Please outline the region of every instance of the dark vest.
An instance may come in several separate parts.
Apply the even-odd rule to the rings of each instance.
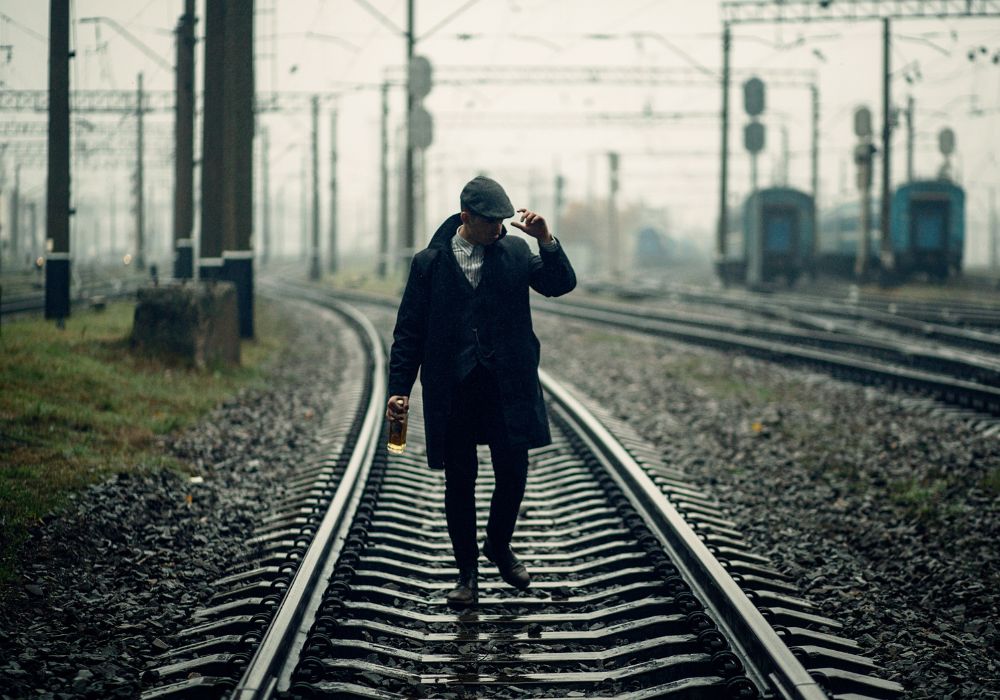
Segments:
[[[494,353],[492,341],[492,319],[486,308],[488,292],[487,263],[484,259],[480,283],[474,290],[456,260],[452,266],[453,272],[457,278],[456,288],[460,290],[455,301],[459,326],[457,359],[455,366],[455,380],[461,381],[479,364],[492,370],[494,366]]]

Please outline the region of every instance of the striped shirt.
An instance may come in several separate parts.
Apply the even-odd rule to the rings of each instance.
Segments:
[[[460,235],[457,228],[456,233],[453,237],[451,243],[452,250],[461,270],[473,288],[477,288],[482,276],[482,267],[484,256],[484,246],[478,245],[468,241]],[[552,242],[547,245],[540,243],[540,247],[548,251],[555,250],[558,246],[557,241],[553,238]]]
[[[461,269],[473,288],[477,288],[481,279],[484,254],[484,247],[470,242],[463,238],[457,231],[452,240],[452,250]]]

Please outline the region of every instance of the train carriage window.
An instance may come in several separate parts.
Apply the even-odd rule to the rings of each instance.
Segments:
[[[798,229],[798,219],[797,212],[791,207],[766,207],[763,216],[764,242],[764,251],[768,253],[787,254],[794,254],[797,249]]]
[[[944,245],[947,239],[948,219],[948,205],[946,201],[918,201],[912,201],[910,212],[912,246],[914,250],[923,251],[940,250]]]

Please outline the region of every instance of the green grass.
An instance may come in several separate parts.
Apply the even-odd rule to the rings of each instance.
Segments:
[[[378,277],[370,267],[350,266],[332,275],[327,275],[322,279],[323,284],[339,289],[363,292],[396,298],[400,297],[406,282],[406,270],[398,270],[382,278]]]
[[[134,307],[130,304],[112,304],[104,312],[78,311],[67,320],[65,330],[58,330],[53,323],[37,319],[5,322],[0,340],[0,509],[0,584],[11,579],[16,551],[30,528],[44,516],[64,505],[69,494],[116,472],[185,468],[158,448],[157,437],[185,428],[237,390],[263,382],[269,360],[279,355],[288,336],[286,323],[276,309],[258,300],[256,318],[257,340],[242,342],[242,367],[203,370],[187,369],[174,362],[131,355],[128,342]]]
[[[704,356],[686,353],[678,353],[665,359],[666,372],[672,379],[679,380],[699,389],[712,398],[720,400],[728,400],[756,404],[761,403],[765,404],[781,401],[784,397],[772,387],[765,386],[760,382],[743,380],[740,373],[729,366],[721,368],[720,363],[729,364],[732,360],[716,354]]]
[[[928,476],[923,478],[909,478],[890,484],[891,496],[894,502],[905,509],[913,517],[919,521],[929,520],[943,513],[942,508],[947,508],[946,494],[949,485],[946,479]]]

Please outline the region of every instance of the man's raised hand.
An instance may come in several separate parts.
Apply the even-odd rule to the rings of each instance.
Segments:
[[[511,225],[539,241],[539,243],[549,243],[553,240],[546,223],[545,219],[540,215],[527,209],[522,208],[517,210],[520,215],[520,221],[512,220]]]

